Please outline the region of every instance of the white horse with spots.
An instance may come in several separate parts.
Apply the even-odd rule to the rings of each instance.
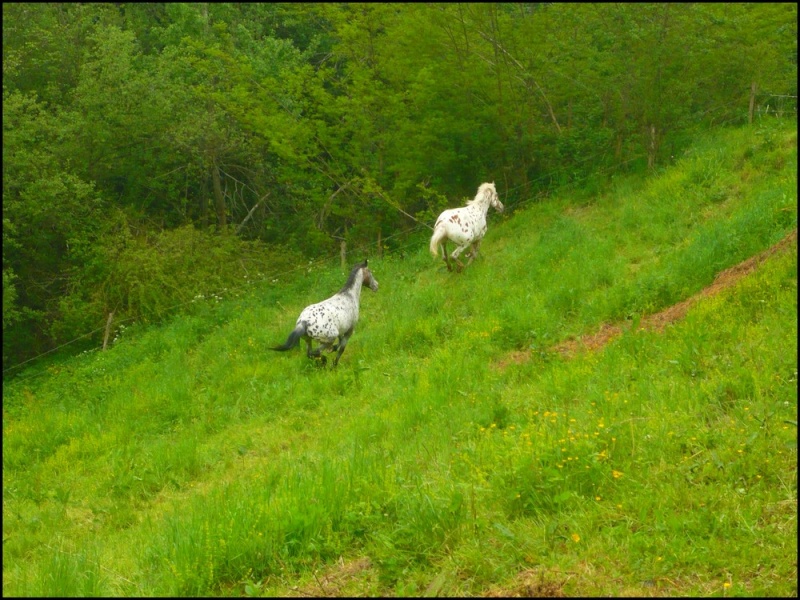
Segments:
[[[378,291],[378,283],[369,269],[366,261],[354,266],[345,285],[337,294],[321,302],[310,305],[303,310],[297,319],[295,327],[284,344],[270,349],[280,351],[286,351],[296,346],[301,338],[305,340],[307,345],[307,357],[320,359],[324,367],[327,361],[326,357],[321,355],[323,350],[330,352],[338,350],[332,366],[336,367],[359,318],[359,306],[361,289],[364,283],[373,291]],[[320,342],[320,346],[312,352],[312,339]]]
[[[502,213],[504,208],[498,197],[494,182],[481,184],[474,199],[470,201],[463,207],[443,211],[436,221],[430,244],[430,251],[435,256],[439,256],[439,249],[441,245],[443,258],[449,271],[452,271],[450,258],[457,262],[459,272],[465,267],[457,257],[470,245],[468,266],[477,255],[480,243],[487,229],[486,216],[489,205]],[[458,246],[448,258],[446,243],[448,239]]]

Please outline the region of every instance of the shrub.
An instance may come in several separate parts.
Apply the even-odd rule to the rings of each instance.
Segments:
[[[227,232],[200,231],[189,225],[174,230],[133,235],[126,224],[122,224],[122,231],[108,237],[109,241],[92,251],[85,270],[71,279],[69,294],[59,302],[60,315],[51,328],[53,336],[61,339],[102,327],[110,311],[115,311],[115,320],[128,319],[157,323],[178,308],[185,311],[196,301],[211,297],[218,299],[268,275],[293,269],[299,259],[295,253],[284,248],[268,247],[258,241],[244,241]]]

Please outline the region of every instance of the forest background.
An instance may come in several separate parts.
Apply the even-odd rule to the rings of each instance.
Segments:
[[[797,113],[797,4],[568,4],[534,3],[460,4],[3,3],[3,374],[33,357],[76,339],[96,345],[112,312],[116,323],[161,320],[175,307],[188,311],[194,298],[338,254],[343,241],[351,252],[392,252],[431,223],[441,209],[463,203],[483,181],[495,181],[502,201],[509,207],[529,198],[545,201],[550,190],[578,180],[589,197],[620,171],[664,168],[699,132],[725,124],[743,124],[767,112]]]

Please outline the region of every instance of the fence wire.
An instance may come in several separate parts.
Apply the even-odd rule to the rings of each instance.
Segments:
[[[385,254],[390,256],[418,246],[420,242],[415,238],[423,228],[432,229],[430,225],[420,221],[400,208],[381,193],[381,198],[391,207],[417,222],[417,225],[382,238],[381,243],[399,237],[414,238],[404,245],[396,246]],[[554,188],[547,190],[545,194],[560,193],[568,190],[599,174],[609,176],[634,162],[646,159],[647,154],[640,154],[619,163],[584,174]],[[546,180],[552,180],[555,176],[569,172],[589,161],[596,160],[607,155],[608,151],[603,151],[566,166],[504,191],[505,196],[511,195],[520,190],[534,186]],[[264,283],[308,269],[307,263],[284,271],[269,274],[236,287],[229,287],[206,294],[210,296],[254,289],[252,285]],[[107,326],[102,326],[44,352],[3,370],[3,375],[104,330]],[[311,260],[310,264],[318,266],[334,262],[340,258],[340,253],[336,252]],[[541,201],[542,195],[519,200],[506,205],[510,210],[509,215],[520,207],[535,201]],[[159,318],[177,309],[194,303],[194,299],[172,305],[155,312]],[[365,242],[347,249],[348,253],[367,253],[374,244]],[[744,116],[734,116],[719,122],[718,127],[742,120]],[[765,104],[762,112],[756,111],[759,116],[775,115],[776,111]],[[137,320],[136,315],[115,321],[115,329],[123,324]],[[700,124],[702,118],[712,111],[730,107],[730,106],[711,108],[701,114],[695,125]],[[796,114],[796,96],[780,96],[794,100],[794,113]],[[32,377],[42,373],[38,372],[28,376]]]

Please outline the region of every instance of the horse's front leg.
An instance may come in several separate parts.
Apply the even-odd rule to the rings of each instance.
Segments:
[[[338,349],[337,354],[334,360],[332,368],[335,368],[338,364],[340,358],[346,347],[348,341],[353,332],[353,328],[352,328],[339,337]]]
[[[479,248],[481,241],[482,240],[478,240],[472,244],[469,260],[467,264],[471,264],[473,260],[477,257]]]

